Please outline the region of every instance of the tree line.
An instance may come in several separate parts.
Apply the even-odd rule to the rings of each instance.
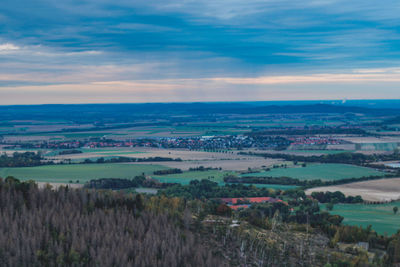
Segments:
[[[260,156],[266,158],[278,158],[283,159],[287,161],[300,162],[307,162],[330,163],[339,163],[346,164],[361,165],[370,163],[378,161],[387,161],[400,160],[400,154],[397,150],[393,153],[389,154],[375,154],[369,155],[358,153],[345,152],[334,154],[330,154],[306,156],[289,154],[279,153],[265,153],[243,152],[238,153],[243,154],[249,155]]]
[[[329,180],[327,181],[319,179],[311,180],[301,180],[297,178],[287,177],[278,177],[262,176],[264,177],[256,176],[252,176],[240,177],[233,175],[226,175],[224,178],[224,182],[228,183],[232,183],[261,184],[268,184],[291,185],[300,186],[303,188],[310,188],[314,187],[327,186],[338,185],[357,182],[380,179],[387,178],[393,178],[399,176],[395,174],[386,174],[382,176],[367,176],[356,178],[347,178],[336,180]]]
[[[331,192],[327,191],[329,192],[312,192],[311,196],[319,202],[322,203],[335,203],[333,204],[340,203],[348,203],[353,204],[358,203],[362,203],[363,201],[362,197],[358,195],[359,196],[350,196],[346,197],[343,193],[339,191]]]
[[[29,167],[42,165],[46,164],[46,163],[42,161],[42,157],[40,153],[29,152],[17,153],[19,152],[14,152],[11,157],[5,153],[1,155],[0,156],[0,167]]]
[[[0,156],[0,167],[31,167],[45,165],[65,164],[65,162],[55,163],[54,161],[45,159],[39,151],[38,153],[32,152],[26,152],[18,153],[20,152],[15,152],[10,156],[5,153]],[[67,162],[67,164],[92,164],[115,163],[138,162],[154,162],[177,161],[183,161],[179,158],[159,157],[136,158],[124,157],[120,157],[106,158],[102,157],[94,160],[90,159],[86,159],[80,163],[75,163],[71,161]],[[60,155],[65,155],[74,153],[76,153],[70,150],[61,152],[60,151]],[[66,153],[62,154],[61,153]]]

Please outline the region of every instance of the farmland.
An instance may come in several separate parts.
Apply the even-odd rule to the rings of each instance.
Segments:
[[[400,221],[400,214],[393,214],[393,207],[395,206],[400,207],[400,201],[384,204],[373,204],[369,205],[361,204],[335,204],[333,210],[329,213],[340,215],[344,217],[343,223],[350,225],[360,226],[367,227],[368,225],[372,225],[372,228],[378,233],[382,235],[386,233],[389,235],[396,233],[399,229]]]
[[[87,148],[79,149],[84,153],[64,155],[58,155],[58,151],[53,151],[44,155],[49,159],[58,161],[63,160],[70,159],[74,162],[82,162],[86,159],[90,159],[95,160],[101,157],[107,159],[113,157],[127,157],[138,158],[161,157],[177,159],[178,158],[183,160],[181,161],[168,161],[162,163],[162,164],[171,168],[178,168],[185,170],[202,166],[214,168],[222,168],[223,170],[234,171],[246,170],[250,168],[260,169],[263,166],[271,166],[275,164],[282,164],[288,162],[284,162],[280,159],[265,159],[257,157],[239,155],[235,152],[228,153],[199,151],[192,151],[185,149],[173,149],[145,148],[140,147],[136,148]],[[147,162],[144,164],[158,164],[155,162]]]
[[[274,168],[269,171],[267,171],[256,173],[251,173],[243,175],[244,177],[249,176],[257,176],[284,177],[288,177],[307,180],[313,180],[317,179],[326,180],[338,180],[346,178],[357,178],[365,176],[382,175],[385,173],[368,168],[351,165],[343,164],[309,164],[305,167],[300,166],[291,168]]]
[[[342,107],[337,110],[335,106],[269,107],[260,103],[244,104],[235,102],[235,106],[211,104],[210,109],[204,104],[153,105],[91,106],[77,106],[41,107],[42,111],[37,114],[36,107],[15,108],[20,120],[14,120],[15,113],[11,114],[7,110],[0,114],[3,118],[0,130],[0,153],[12,156],[14,152],[40,152],[43,157],[39,164],[55,164],[33,167],[19,167],[20,165],[0,169],[0,177],[14,176],[22,180],[32,179],[38,181],[41,187],[50,182],[55,188],[65,183],[77,188],[92,179],[105,178],[132,178],[143,173],[161,182],[187,185],[193,180],[207,179],[215,182],[220,186],[224,185],[224,174],[239,176],[289,177],[304,180],[337,181],[341,179],[396,174],[396,170],[378,165],[385,161],[398,162],[397,158],[382,159],[377,157],[364,163],[376,164],[376,169],[322,160],[334,155],[339,157],[354,153],[388,155],[399,145],[400,139],[394,128],[387,129],[382,123],[396,115],[388,110],[378,113]],[[377,201],[398,199],[400,190],[395,179],[380,179],[382,180],[331,187],[325,190],[339,190],[348,195],[361,195],[366,201]],[[285,157],[265,157],[252,155],[247,153],[287,154],[302,157],[321,156],[321,161],[289,160]],[[345,223],[356,223],[361,220],[349,211],[353,208],[337,204],[334,210],[345,216]],[[115,163],[84,164],[86,159],[124,160],[117,157],[134,158],[133,162]],[[297,187],[292,185],[268,184],[251,184],[257,187],[285,190]],[[182,173],[163,175],[153,175],[154,171],[177,167]],[[155,188],[137,188],[138,192],[157,192]],[[381,232],[393,229],[381,223],[377,229]],[[204,171],[192,171],[202,166],[211,169]],[[314,188],[305,192],[320,191],[326,188]],[[77,112],[83,107],[91,112]],[[54,107],[58,115],[52,116]],[[354,211],[364,206],[354,206]],[[393,218],[387,214],[388,223]],[[159,158],[171,160],[160,162]],[[135,192],[132,187],[128,192]]]
[[[331,192],[340,191],[347,196],[353,196],[360,195],[364,200],[369,201],[379,201],[377,202],[385,201],[400,200],[400,178],[391,178],[389,179],[372,180],[370,181],[358,182],[341,185],[312,188],[307,190],[306,193],[310,194],[313,192],[324,192],[328,191]]]
[[[8,168],[0,168],[0,177],[14,176],[15,177],[22,180],[34,180],[39,182],[60,183],[67,183],[70,181],[76,182],[78,179],[80,184],[92,179],[105,178],[132,178],[143,173],[150,174],[157,170],[167,169],[167,167],[159,165],[140,164],[122,164],[114,163],[112,164],[83,164],[61,165],[53,165],[34,167]]]

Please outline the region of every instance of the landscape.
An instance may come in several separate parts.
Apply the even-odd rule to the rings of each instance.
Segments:
[[[247,247],[255,241],[257,248],[248,263],[257,265],[260,260],[268,265],[274,265],[283,260],[282,256],[268,254],[277,249],[292,256],[284,257],[284,263],[291,265],[297,260],[304,261],[299,265],[324,265],[328,260],[325,255],[335,255],[331,262],[348,262],[359,261],[386,265],[396,262],[400,217],[397,213],[400,201],[400,145],[398,100],[374,100],[358,106],[342,102],[296,104],[275,102],[162,104],[0,106],[1,130],[0,176],[2,192],[9,197],[4,203],[12,200],[11,195],[21,193],[32,216],[38,216],[43,210],[34,211],[27,200],[45,204],[39,195],[46,194],[55,199],[71,194],[71,199],[81,198],[80,193],[98,190],[100,194],[68,204],[55,200],[58,205],[79,205],[80,215],[85,220],[85,211],[91,204],[96,214],[110,205],[117,212],[143,212],[156,222],[165,213],[174,231],[190,232],[192,241],[182,241],[178,246],[195,246],[196,253],[206,253],[208,245],[216,246],[211,255],[199,255],[205,262],[195,264],[208,265],[207,261],[239,265],[244,263],[240,253],[249,254],[255,248]],[[24,258],[42,264],[59,260],[48,248],[40,258]],[[82,248],[69,244],[81,263],[83,259]],[[54,220],[59,235],[65,235],[68,227]],[[367,104],[373,102],[380,104],[384,101],[389,108],[369,108]],[[100,205],[99,199],[114,197],[119,201]],[[131,258],[123,256],[113,261],[124,266]],[[163,264],[171,260],[174,252],[164,252]],[[61,261],[69,265],[72,255],[65,255]],[[292,247],[280,247],[287,242],[295,242]],[[76,215],[65,214],[67,223]],[[95,242],[92,236],[80,242]],[[228,246],[232,251],[241,250],[236,253],[223,251]],[[55,121],[52,114],[62,112]],[[185,227],[179,231],[180,219]],[[112,259],[98,258],[105,263]],[[153,208],[159,210],[156,215],[152,213]],[[211,233],[216,230],[220,232],[216,236]]]
[[[0,267],[303,267],[400,267],[400,0],[307,0],[165,0],[161,1],[95,0],[14,0],[0,3]]]

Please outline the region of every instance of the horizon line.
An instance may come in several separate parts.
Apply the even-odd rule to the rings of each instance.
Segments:
[[[282,99],[274,100],[257,100],[235,101],[184,101],[148,102],[100,102],[92,103],[88,102],[76,103],[51,103],[29,104],[9,104],[11,105],[4,104],[0,104],[1,107],[22,106],[34,106],[57,105],[129,105],[129,104],[133,105],[138,104],[136,105],[145,104],[192,104],[201,103],[208,104],[208,103],[212,104],[223,103],[255,103],[255,102],[259,103],[268,102],[318,102],[333,101],[340,102],[340,101],[344,104],[349,101],[400,101],[400,98],[391,99],[383,98],[373,98],[369,99],[355,98],[349,99],[319,99],[318,100],[312,99],[302,99],[286,100]]]

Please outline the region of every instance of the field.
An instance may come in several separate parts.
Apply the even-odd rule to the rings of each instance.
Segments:
[[[341,164],[309,164],[305,167],[283,168],[274,168],[269,171],[262,172],[258,173],[251,173],[243,175],[244,177],[249,176],[258,176],[285,177],[289,177],[307,180],[313,180],[317,179],[326,180],[338,180],[346,178],[357,178],[365,176],[379,175],[383,175],[384,173],[368,168],[351,165]]]
[[[143,173],[152,175],[153,171],[167,169],[167,167],[159,165],[140,164],[121,164],[115,163],[113,164],[84,164],[62,165],[54,165],[34,167],[10,168],[0,168],[0,177],[14,176],[15,177],[22,180],[34,180],[39,182],[60,183],[67,183],[72,180],[75,183],[78,179],[80,184],[92,179],[105,178],[132,178]]]
[[[201,151],[193,151],[182,149],[163,149],[143,147],[138,147],[136,148],[112,148],[80,149],[83,153],[78,154],[58,155],[54,152],[50,152],[46,154],[47,158],[58,161],[59,160],[72,159],[73,162],[82,162],[86,159],[90,159],[95,160],[101,157],[107,158],[114,157],[126,157],[141,158],[156,157],[179,158],[183,161],[174,161],[162,162],[163,165],[173,168],[178,168],[185,170],[202,166],[214,168],[221,168],[224,170],[236,170],[234,171],[246,170],[249,168],[259,169],[263,166],[268,166],[285,163],[280,159],[266,159],[258,157],[239,155],[234,151],[229,151],[230,153],[211,152]],[[146,162],[145,164],[158,164],[154,162]]]
[[[337,186],[319,187],[306,190],[306,194],[310,194],[313,192],[324,192],[328,191],[332,192],[339,191],[343,192],[347,196],[353,196],[360,195],[364,200],[371,201],[385,201],[400,200],[400,178],[393,178],[389,179],[383,179],[352,183]]]
[[[342,137],[341,139],[351,142],[355,144],[355,148],[356,150],[365,151],[392,151],[398,148],[400,143],[400,139],[399,137],[387,136],[384,136],[380,137]]]
[[[371,205],[359,204],[335,204],[333,210],[329,213],[340,215],[344,217],[343,223],[350,225],[353,225],[367,227],[368,225],[372,225],[372,228],[380,234],[384,234],[386,233],[389,235],[396,233],[400,228],[400,213],[394,215],[393,211],[393,207],[396,206],[400,208],[400,201],[384,204],[375,204]]]
[[[205,160],[193,160],[177,161],[173,161],[163,162],[162,164],[171,168],[178,168],[183,170],[187,170],[190,168],[196,168],[202,166],[208,168],[220,168],[227,171],[243,171],[249,168],[254,169],[260,169],[264,166],[271,166],[275,164],[281,164],[288,163],[278,159],[266,159],[258,157],[248,157],[250,158],[232,159],[233,160],[223,159],[219,160],[217,159],[213,160],[209,159]]]

